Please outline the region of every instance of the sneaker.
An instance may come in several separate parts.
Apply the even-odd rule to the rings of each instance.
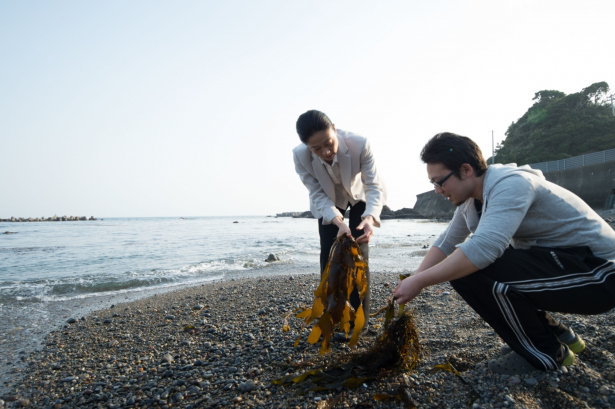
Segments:
[[[571,328],[570,328],[558,337],[561,342],[567,345],[574,354],[578,354],[582,352],[585,348],[585,343],[579,336],[575,334]],[[504,356],[512,352],[512,348],[505,343],[500,349],[500,355]]]
[[[579,336],[574,333],[572,329],[568,329],[568,330],[559,336],[558,338],[561,342],[565,343],[574,354],[578,354],[582,352],[585,348],[585,343]]]
[[[537,370],[537,369],[530,364],[525,358],[513,351],[505,356],[488,361],[488,368],[495,373],[507,375],[520,375]],[[575,354],[568,348],[566,348],[567,354],[561,366],[570,366],[574,364],[575,360]]]

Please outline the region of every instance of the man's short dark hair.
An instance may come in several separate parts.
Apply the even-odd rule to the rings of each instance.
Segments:
[[[475,171],[477,176],[484,174],[487,169],[487,165],[480,149],[476,143],[467,137],[448,132],[444,132],[435,135],[423,148],[421,154],[421,159],[424,163],[429,164],[441,163],[443,166],[452,171],[456,171],[455,175],[459,177],[458,171],[464,163],[470,164]]]
[[[299,116],[296,125],[296,129],[300,139],[303,143],[307,143],[307,141],[314,133],[331,128],[333,124],[327,115],[322,112],[315,110],[310,110]]]

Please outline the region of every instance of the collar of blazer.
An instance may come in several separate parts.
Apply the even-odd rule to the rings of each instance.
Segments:
[[[349,193],[351,192],[351,176],[352,172],[351,165],[351,159],[349,154],[349,150],[345,142],[343,134],[339,130],[337,134],[338,144],[338,148],[337,157],[340,168],[340,172],[342,179],[342,184]],[[315,173],[321,185],[329,197],[333,199],[335,198],[335,187],[328,173],[322,164],[320,159],[316,155],[312,153],[312,165]]]

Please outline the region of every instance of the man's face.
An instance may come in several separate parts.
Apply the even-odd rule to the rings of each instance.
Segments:
[[[441,194],[456,206],[459,206],[465,202],[471,195],[471,188],[463,176],[463,169],[459,170],[463,178],[458,178],[455,174],[451,174],[452,170],[445,167],[440,163],[431,164],[430,162],[427,166],[428,177],[434,185],[437,194]],[[444,182],[441,181],[446,178]]]
[[[335,127],[333,127],[315,133],[309,137],[306,144],[311,151],[320,158],[327,162],[331,163],[335,157],[338,149],[338,142]]]

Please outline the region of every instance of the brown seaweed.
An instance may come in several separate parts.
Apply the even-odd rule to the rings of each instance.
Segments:
[[[331,249],[329,259],[321,278],[320,285],[314,293],[315,297],[312,307],[301,310],[295,317],[304,319],[303,329],[314,322],[312,329],[308,337],[307,342],[314,344],[322,337],[320,355],[330,352],[330,340],[336,328],[342,331],[348,336],[350,329],[350,323],[354,321],[354,329],[348,345],[355,350],[361,331],[366,323],[363,308],[363,301],[367,292],[366,263],[361,254],[359,246],[352,237],[345,235],[337,238]],[[355,287],[358,291],[361,302],[356,311],[351,305],[349,299]],[[299,343],[301,336],[296,339],[295,346]]]
[[[391,317],[381,335],[376,340],[373,346],[367,350],[359,353],[354,352],[342,356],[325,367],[321,367],[307,371],[299,375],[291,375],[271,381],[273,384],[287,386],[295,388],[299,394],[314,391],[335,389],[340,387],[355,388],[368,381],[402,372],[410,371],[418,364],[420,351],[418,335],[411,312],[404,311],[400,308],[401,313],[395,313],[396,303],[391,299],[386,309],[386,315]]]

